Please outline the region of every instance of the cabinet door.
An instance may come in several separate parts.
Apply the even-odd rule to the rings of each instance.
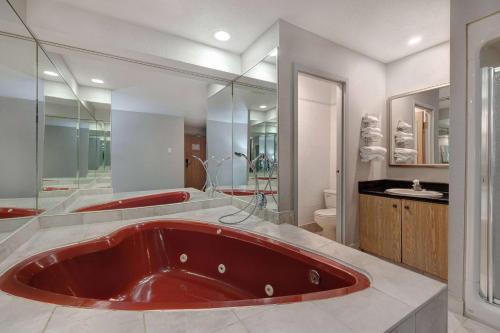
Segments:
[[[446,205],[409,200],[402,200],[402,262],[406,264],[434,275],[446,280],[448,269],[448,206]]]
[[[397,199],[361,194],[359,207],[360,225],[360,245],[361,249],[371,253],[397,262],[401,262],[401,200]]]

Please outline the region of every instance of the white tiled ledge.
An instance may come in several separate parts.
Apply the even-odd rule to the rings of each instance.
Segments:
[[[272,211],[255,209],[244,201],[237,198],[221,194],[214,198],[209,198],[204,192],[191,188],[185,188],[149,191],[120,193],[114,194],[111,188],[98,189],[85,189],[75,190],[66,198],[50,209],[38,216],[30,218],[14,219],[10,222],[3,221],[5,232],[13,232],[0,240],[0,262],[30,238],[38,229],[84,224],[116,221],[165,215],[208,208],[213,208],[232,204],[242,209],[246,207],[246,212],[252,212],[256,216],[274,223],[280,223],[280,213]],[[171,204],[114,210],[90,212],[70,213],[75,209],[91,204],[102,203],[118,199],[143,195],[176,191],[182,190],[189,191],[192,198],[186,202]]]
[[[138,312],[72,308],[30,301],[0,293],[0,321],[3,332],[149,332],[305,332],[340,332],[344,333],[361,332],[446,332],[447,308],[446,286],[441,283],[290,225],[276,225],[253,216],[243,223],[232,227],[261,234],[347,263],[367,272],[371,278],[372,285],[369,289],[342,297],[310,302],[303,302],[280,305],[200,310],[152,311]],[[87,240],[107,234],[127,225],[153,219],[147,218],[100,223],[82,223],[76,225],[38,230],[32,238],[8,257],[0,266],[0,271],[4,271],[13,264],[36,253],[52,248]],[[220,216],[238,211],[233,205],[181,212],[165,216],[162,218],[178,218],[216,223]]]

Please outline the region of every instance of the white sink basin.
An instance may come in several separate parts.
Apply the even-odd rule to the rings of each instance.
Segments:
[[[414,197],[427,198],[439,198],[443,197],[443,193],[435,191],[421,190],[423,191],[416,191],[412,189],[396,188],[393,188],[385,190],[385,193],[393,195],[406,196]]]

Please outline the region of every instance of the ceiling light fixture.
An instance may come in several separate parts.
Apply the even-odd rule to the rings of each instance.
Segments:
[[[278,54],[278,49],[276,48],[272,50],[269,54],[270,57],[276,57]]]
[[[259,108],[262,109],[266,109],[267,107],[267,105],[260,105]]]
[[[102,84],[105,82],[102,80],[97,78],[93,78],[90,80],[94,83],[98,84]]]
[[[224,31],[221,30],[214,33],[214,38],[220,41],[228,41],[231,37],[231,36],[228,32]]]
[[[421,42],[422,41],[422,37],[420,36],[416,36],[411,38],[408,40],[408,45],[411,46],[415,45]]]
[[[46,75],[54,77],[58,77],[60,75],[57,73],[52,71],[46,70],[47,71],[42,72]]]

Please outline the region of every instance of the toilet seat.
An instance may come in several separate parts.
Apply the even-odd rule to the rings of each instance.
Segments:
[[[317,223],[335,223],[336,221],[336,208],[331,208],[327,209],[321,209],[314,212],[314,221]]]
[[[314,215],[319,216],[327,217],[336,216],[336,208],[331,208],[327,209],[321,209],[314,212]]]

